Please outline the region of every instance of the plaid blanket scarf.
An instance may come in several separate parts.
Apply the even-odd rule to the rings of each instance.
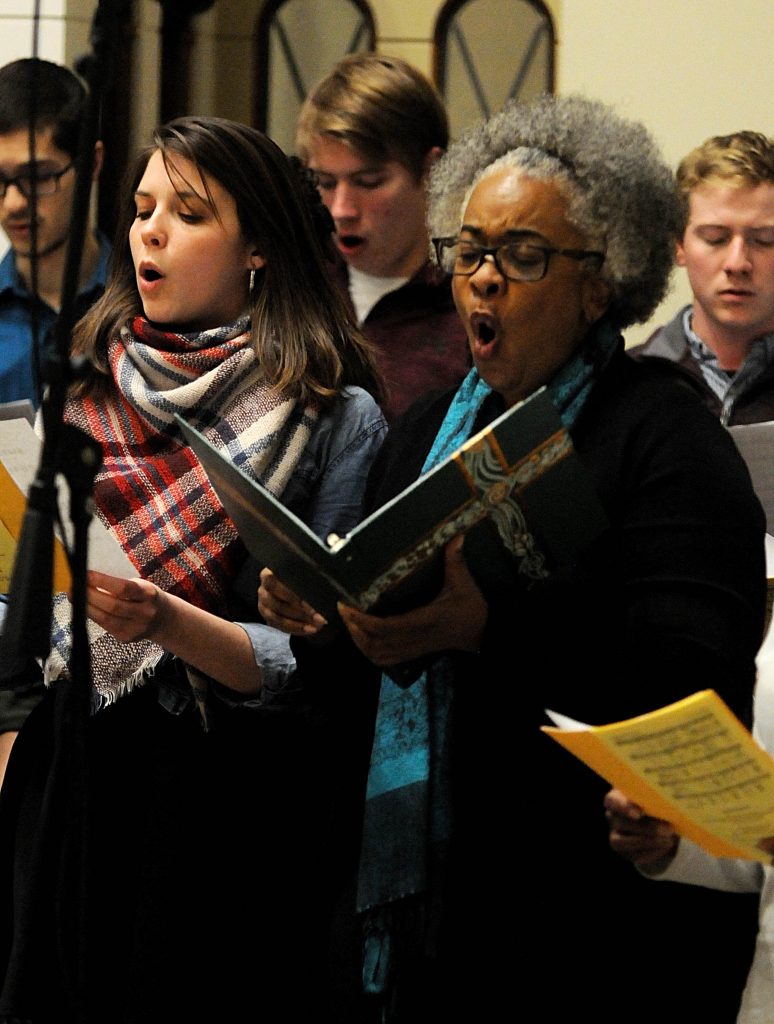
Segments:
[[[301,408],[295,399],[275,392],[259,375],[246,317],[225,328],[183,335],[162,332],[139,316],[109,345],[108,356],[114,387],[107,398],[69,400],[64,418],[102,443],[103,464],[93,487],[98,516],[116,537],[140,576],[210,612],[225,613],[227,588],[245,558],[244,548],[192,450],[183,442],[173,416],[178,412],[242,469],[277,495],[281,494],[307,442],[318,413],[313,407]],[[88,625],[95,707],[111,702],[148,678],[163,655],[162,649],[148,641],[121,644],[90,620]],[[71,606],[65,594],[55,596],[52,647],[46,666],[47,683],[67,673],[71,642]],[[188,675],[196,692],[201,681],[191,669]]]

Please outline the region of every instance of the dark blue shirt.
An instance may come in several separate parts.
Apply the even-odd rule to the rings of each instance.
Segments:
[[[42,355],[46,341],[54,327],[58,315],[43,299],[33,297],[17,270],[14,251],[10,249],[0,263],[0,403],[24,399],[30,400],[36,409],[40,403],[33,365],[33,312],[37,317],[38,350]],[[97,232],[100,249],[99,260],[94,272],[77,298],[77,310],[79,317],[101,295],[106,281],[110,246],[106,237]]]

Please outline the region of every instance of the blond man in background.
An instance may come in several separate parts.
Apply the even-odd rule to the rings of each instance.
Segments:
[[[774,420],[774,140],[756,131],[747,130],[710,138],[684,157],[675,176],[684,214],[682,233],[676,243],[676,263],[686,269],[694,300],[640,346],[628,349],[633,358],[664,358],[689,375],[698,386],[707,405],[727,425]]]

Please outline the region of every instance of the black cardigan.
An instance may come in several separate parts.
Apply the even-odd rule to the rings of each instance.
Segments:
[[[489,599],[490,617],[478,655],[456,655],[453,785],[455,849],[446,901],[461,924],[459,948],[451,947],[451,978],[468,975],[481,992],[481,1020],[517,987],[546,1001],[540,1020],[565,1022],[583,1007],[594,1022],[662,1018],[731,1021],[749,961],[755,926],[755,898],[651,883],[609,850],[601,799],[609,786],[540,731],[546,706],[589,723],[611,722],[650,710],[704,688],[713,687],[749,725],[757,651],[763,635],[766,586],[763,513],[735,443],[689,387],[662,366],[636,364],[620,348],[608,366],[571,432],[576,450],[591,475],[610,522],[609,529],[575,563],[562,566],[546,582],[507,585],[487,578],[480,551],[472,565]],[[453,394],[448,392],[421,400],[394,425],[371,471],[366,511],[378,507],[417,478]],[[684,980],[693,962],[702,963],[701,994]],[[484,413],[489,420],[501,410],[494,402]],[[507,559],[495,548],[490,559]]]

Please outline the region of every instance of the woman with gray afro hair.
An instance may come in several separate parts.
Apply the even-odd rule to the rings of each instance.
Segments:
[[[672,173],[644,125],[619,117],[608,105],[580,96],[544,97],[529,106],[511,101],[489,120],[474,127],[453,144],[432,171],[429,186],[428,222],[432,236],[454,236],[459,229],[465,200],[472,187],[497,159],[518,150],[518,160],[534,162],[536,150],[555,159],[547,174],[561,183],[569,201],[569,220],[605,249],[605,261],[600,272],[612,291],[608,313],[619,328],[646,321],[666,293],[674,260],[674,241],[680,213]],[[546,170],[535,169],[536,176],[546,177]]]
[[[547,707],[593,724],[625,720],[711,687],[744,719],[749,714],[766,611],[765,518],[734,440],[672,368],[635,362],[626,352],[621,327],[647,316],[667,287],[677,206],[670,174],[647,133],[595,101],[547,97],[531,105],[511,105],[450,148],[431,177],[430,218],[437,261],[450,275],[455,307],[465,329],[473,366],[456,388],[427,395],[393,423],[369,473],[364,514],[381,508],[513,406],[552,404],[559,420],[548,432],[571,442],[585,486],[550,477],[551,495],[540,513],[516,484],[514,506],[471,527],[375,614],[339,605],[347,641],[380,673],[375,724],[363,723],[370,754],[357,890],[364,939],[363,978],[381,1024],[520,1018],[561,1024],[587,1017],[596,1024],[694,1020],[730,1021],[729,1005],[739,1001],[718,950],[718,922],[729,921],[723,893],[653,884],[610,850],[602,809],[607,786],[541,732]],[[369,676],[349,645],[336,657],[337,679],[365,690]],[[259,607],[269,625],[288,624],[286,594],[265,604],[262,584]],[[684,984],[687,950],[702,962],[701,985]],[[571,554],[546,548],[550,528],[577,542]],[[300,609],[297,632],[311,636],[321,625]],[[535,451],[517,465],[541,473],[544,453]],[[483,455],[479,484],[490,496],[487,456]],[[597,517],[582,496],[598,498]],[[632,993],[632,970],[645,980]]]

